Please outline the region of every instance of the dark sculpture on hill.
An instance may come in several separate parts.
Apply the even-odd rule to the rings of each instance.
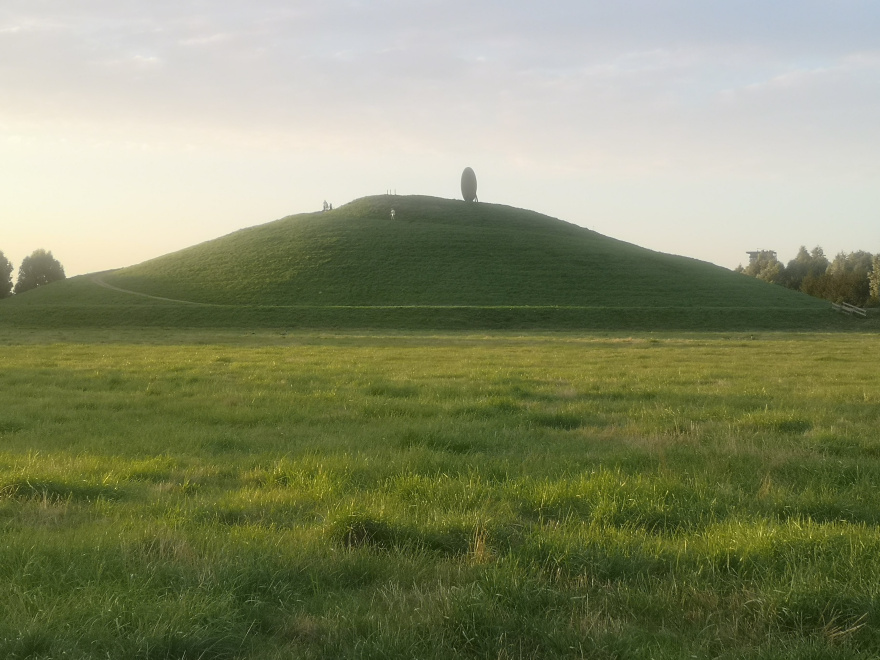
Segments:
[[[462,195],[465,201],[470,202],[478,201],[477,194],[477,182],[475,174],[472,168],[466,167],[463,172],[461,178],[461,187]]]

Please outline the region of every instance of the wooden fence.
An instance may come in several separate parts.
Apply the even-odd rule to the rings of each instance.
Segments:
[[[867,317],[867,311],[864,309],[844,302],[839,304],[835,303],[832,303],[832,307],[834,310],[842,312],[851,315],[855,314],[863,317]]]

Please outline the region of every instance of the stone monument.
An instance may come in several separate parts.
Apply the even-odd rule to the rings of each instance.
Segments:
[[[461,178],[461,188],[463,199],[468,202],[478,201],[477,194],[477,182],[475,174],[472,168],[466,167],[463,172]]]

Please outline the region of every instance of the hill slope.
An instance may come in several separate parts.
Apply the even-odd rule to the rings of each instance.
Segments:
[[[108,314],[127,323],[159,323],[167,325],[301,325],[317,327],[494,327],[696,329],[839,326],[825,302],[700,261],[650,251],[535,212],[486,203],[475,204],[420,196],[378,196],[363,198],[330,212],[297,215],[254,227],[118,271],[74,279],[19,296],[1,311],[22,308],[52,307],[82,319]]]
[[[602,306],[750,306],[766,304],[785,307],[811,305],[811,299],[731,273],[725,269],[699,261],[652,252],[537,213],[493,204],[475,204],[424,197],[383,196],[360,199],[331,212],[293,216],[252,228],[110,274],[104,281],[121,288],[169,298],[205,303],[279,305]]]

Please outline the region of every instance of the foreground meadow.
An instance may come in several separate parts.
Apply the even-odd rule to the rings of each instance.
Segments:
[[[0,658],[873,658],[880,655],[880,397],[877,335],[645,336],[251,333],[80,331],[65,333],[0,331]]]

